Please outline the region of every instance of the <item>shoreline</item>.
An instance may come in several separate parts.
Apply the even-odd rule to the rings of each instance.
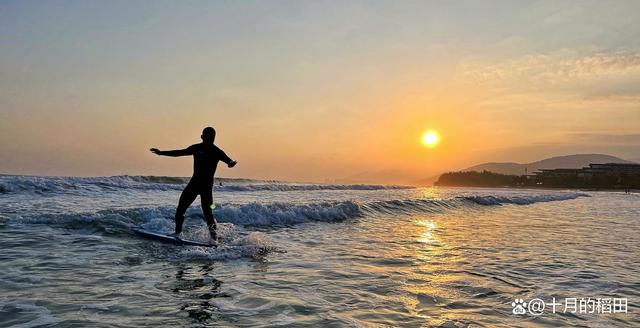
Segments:
[[[584,188],[562,187],[551,187],[513,186],[480,186],[458,185],[443,185],[439,186],[435,185],[418,187],[435,187],[458,188],[479,188],[502,189],[511,189],[534,190],[569,190],[591,192],[610,192],[633,193],[640,193],[640,189],[631,189],[630,188],[628,192],[624,189],[610,188]]]

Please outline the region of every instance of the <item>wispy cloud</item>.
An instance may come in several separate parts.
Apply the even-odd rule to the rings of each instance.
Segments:
[[[491,113],[492,121],[503,135],[509,135],[510,140],[519,140],[523,143],[548,142],[562,141],[564,150],[591,152],[596,150],[604,152],[611,151],[621,155],[638,152],[636,145],[640,144],[640,134],[637,127],[640,122],[640,51],[587,52],[583,50],[565,50],[543,54],[533,54],[500,61],[487,59],[466,60],[459,65],[458,78],[467,86],[476,90],[475,104],[483,113]],[[555,146],[544,146],[549,150],[561,150]]]
[[[501,84],[505,83],[532,84],[554,84],[584,82],[615,78],[617,79],[640,78],[640,52],[632,52],[624,51],[608,53],[598,53],[586,55],[580,55],[573,51],[566,50],[555,53],[527,55],[523,57],[496,63],[488,63],[477,60],[467,60],[461,64],[461,78],[478,83]]]

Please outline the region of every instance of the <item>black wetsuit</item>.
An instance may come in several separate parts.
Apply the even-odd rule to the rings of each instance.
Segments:
[[[184,219],[184,214],[188,208],[198,195],[200,195],[203,214],[209,228],[211,234],[215,239],[216,226],[216,222],[213,216],[211,206],[213,202],[212,192],[214,177],[218,162],[222,161],[227,164],[233,162],[224,152],[212,143],[199,143],[182,150],[165,151],[161,152],[162,155],[171,156],[185,156],[192,155],[194,158],[194,170],[193,175],[180,197],[174,220],[176,224],[175,231],[177,235],[181,232]]]

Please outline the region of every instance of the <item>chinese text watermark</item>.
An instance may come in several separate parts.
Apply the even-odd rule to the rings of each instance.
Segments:
[[[573,297],[560,299],[552,298],[546,302],[542,299],[538,298],[527,300],[516,298],[511,304],[512,308],[512,313],[516,315],[523,315],[527,314],[537,316],[544,314],[545,312],[554,314],[559,313],[586,314],[591,314],[595,315],[606,314],[627,313],[628,309],[628,305],[627,298],[612,298],[608,297],[602,298],[575,298]]]

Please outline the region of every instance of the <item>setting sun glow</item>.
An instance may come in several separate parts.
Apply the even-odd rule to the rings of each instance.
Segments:
[[[437,131],[433,130],[428,130],[423,133],[421,139],[423,145],[429,148],[433,148],[434,147],[439,143],[440,139],[440,137]]]

